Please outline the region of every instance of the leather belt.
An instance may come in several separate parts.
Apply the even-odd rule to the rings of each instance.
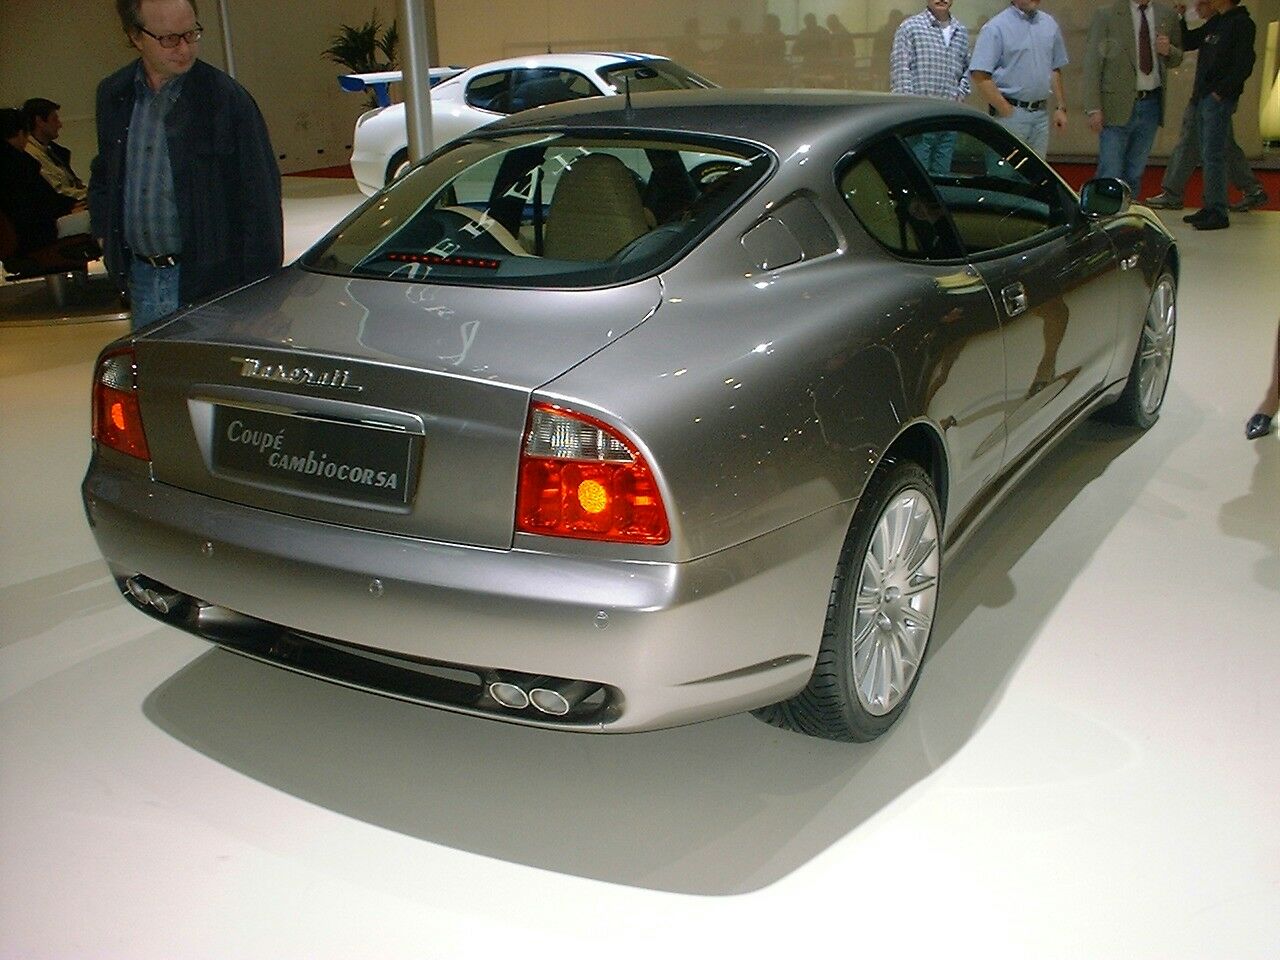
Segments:
[[[1043,109],[1047,100],[1031,101],[1023,101],[1006,98],[1012,106],[1022,108],[1031,111],[1039,111]]]
[[[170,268],[178,265],[180,258],[179,254],[146,255],[134,254],[134,257],[137,261],[148,264],[154,268]]]
[[[1140,101],[1146,99],[1158,97],[1161,92],[1161,88],[1158,87],[1150,90],[1138,90],[1135,95],[1135,99]]]

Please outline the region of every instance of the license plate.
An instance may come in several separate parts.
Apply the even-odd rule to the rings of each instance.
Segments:
[[[269,485],[346,500],[402,505],[409,501],[415,454],[422,437],[392,428],[349,423],[215,405],[212,459],[215,472],[265,483]]]

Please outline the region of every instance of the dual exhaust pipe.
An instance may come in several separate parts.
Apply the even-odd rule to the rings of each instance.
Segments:
[[[522,676],[500,675],[487,685],[492,699],[507,709],[520,710],[532,707],[542,713],[557,717],[566,716],[578,705],[601,689],[601,684],[588,681],[551,678],[546,676]],[[162,615],[167,615],[176,611],[190,598],[146,577],[135,575],[126,579],[123,584],[125,592],[140,606],[152,608]]]
[[[545,714],[562,717],[601,688],[600,684],[587,681],[558,679],[541,676],[517,679],[509,677],[501,677],[488,685],[489,695],[502,706],[512,710],[522,710],[531,706]]]
[[[174,611],[187,599],[185,595],[170,589],[159,583],[140,576],[126,578],[124,585],[129,595],[141,606],[150,606],[162,615],[166,615]]]

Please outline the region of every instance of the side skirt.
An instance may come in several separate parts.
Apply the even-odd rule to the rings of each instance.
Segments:
[[[965,513],[948,526],[948,535],[943,558],[951,557],[958,550],[1032,468],[1038,464],[1054,446],[1086,419],[1115,400],[1123,390],[1126,381],[1122,379],[1106,387],[1091,399],[1086,401],[1069,417],[1029,448],[999,476],[981,491]]]

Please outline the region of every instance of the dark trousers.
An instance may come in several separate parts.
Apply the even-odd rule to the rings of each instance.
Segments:
[[[1187,181],[1201,160],[1199,111],[1197,101],[1191,101],[1184,112],[1179,139],[1169,158],[1161,185],[1162,193],[1181,202]],[[1229,137],[1226,150],[1227,180],[1245,196],[1262,192],[1262,184],[1252,172],[1242,150],[1232,133]]]
[[[1211,94],[1202,97],[1197,105],[1200,125],[1201,158],[1204,174],[1204,196],[1202,208],[1226,218],[1228,212],[1227,199],[1227,171],[1226,158],[1227,144],[1232,138],[1231,119],[1238,102],[1234,99],[1220,100]]]

